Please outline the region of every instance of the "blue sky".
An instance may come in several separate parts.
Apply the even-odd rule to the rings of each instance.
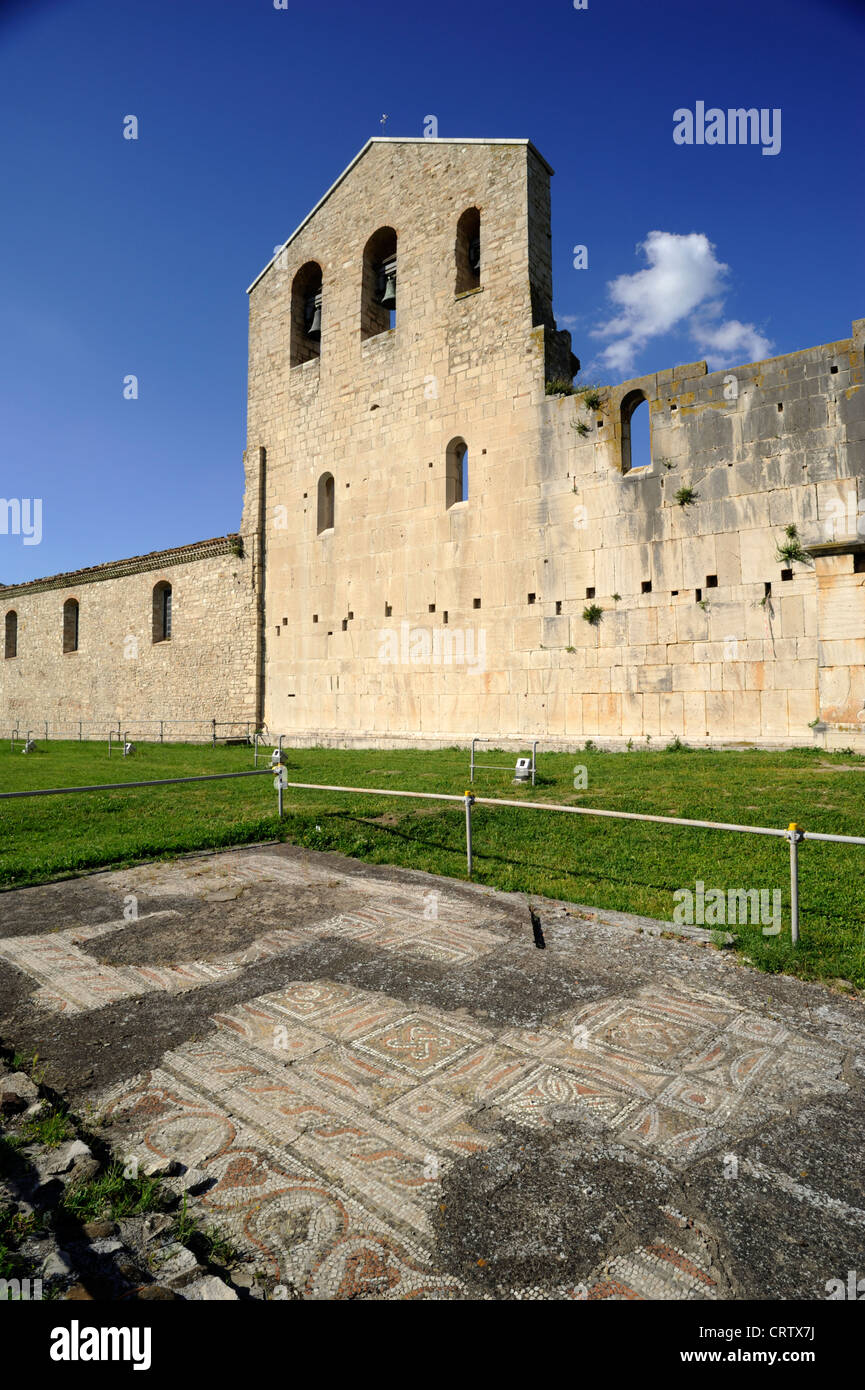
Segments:
[[[580,11],[568,0],[428,5],[289,2],[283,11],[267,0],[32,0],[0,6],[0,119],[5,216],[0,221],[0,497],[42,498],[42,542],[0,533],[0,581],[10,583],[232,531],[240,521],[246,378],[246,286],[388,114],[387,135],[422,135],[425,116],[437,116],[440,136],[529,137],[553,166],[554,309],[592,380],[614,381],[705,356],[733,363],[849,336],[851,318],[865,315],[862,268],[862,73],[865,54],[865,5],[851,0],[731,0],[720,6],[685,0],[592,0]],[[707,106],[781,109],[781,151],[765,156],[759,146],[675,144],[673,112]],[[123,117],[138,116],[139,140],[122,139]],[[123,379],[138,376],[139,399],[123,400]],[[588,269],[574,269],[574,246],[587,246]]]

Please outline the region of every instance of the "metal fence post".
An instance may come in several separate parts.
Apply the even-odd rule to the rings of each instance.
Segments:
[[[798,871],[798,843],[803,837],[803,833],[795,822],[791,822],[788,827],[788,836],[790,847],[791,903],[791,940],[793,945],[797,945],[799,940],[799,894]]]
[[[532,786],[535,786],[536,762],[536,757],[537,741],[534,741],[532,745]]]
[[[471,808],[475,800],[472,794],[467,790],[465,794],[466,838],[466,850],[468,874],[471,878],[473,865]]]
[[[472,737],[471,746],[470,769],[470,782],[473,783],[474,767],[475,739]]]

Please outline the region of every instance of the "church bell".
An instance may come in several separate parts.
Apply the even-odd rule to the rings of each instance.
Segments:
[[[306,305],[306,317],[307,321],[306,334],[309,339],[321,339],[321,307],[322,295],[320,291],[308,299]]]
[[[382,287],[379,302],[386,309],[396,309],[396,259],[384,263],[379,273],[379,280]]]

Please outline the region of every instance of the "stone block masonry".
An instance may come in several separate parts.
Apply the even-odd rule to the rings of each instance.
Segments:
[[[699,361],[602,389],[598,408],[589,410],[581,395],[546,395],[546,384],[571,380],[576,363],[552,313],[548,167],[527,141],[372,140],[250,289],[249,528],[262,515],[267,551],[263,662],[267,725],[299,739],[386,743],[388,736],[464,741],[476,732],[566,745],[588,737],[809,744],[816,739],[865,745],[865,572],[860,568],[865,536],[865,469],[862,319],[847,340],[713,374]],[[396,323],[371,337],[362,335],[363,248],[384,227],[396,234]],[[292,366],[293,289],[311,262],[321,277],[321,336],[313,356]],[[472,291],[459,289],[459,228],[468,208],[480,217],[480,266]],[[653,462],[629,470],[629,411],[644,399],[650,412]],[[468,496],[456,498],[452,484],[454,442],[467,448]],[[811,562],[777,559],[793,525]],[[319,486],[328,476],[333,504],[323,525]],[[257,481],[266,454],[266,486]]]
[[[570,386],[579,365],[553,315],[549,167],[528,140],[376,139],[369,141],[250,287],[248,437],[241,535],[0,590],[7,656],[0,664],[0,723],[156,717],[248,719],[302,743],[466,742],[475,734],[568,747],[586,740],[667,740],[865,747],[865,319],[854,320],[850,338],[716,373],[698,361],[600,389],[594,401]],[[651,425],[651,463],[630,467],[631,414],[645,402]],[[172,586],[172,640],[154,641],[156,584]],[[69,652],[63,603],[78,599],[79,650]]]
[[[0,660],[0,717],[5,726],[38,731],[45,720],[53,728],[104,721],[105,728],[125,720],[256,720],[257,597],[253,586],[254,540],[243,554],[239,536],[229,536],[41,580],[0,589],[0,618],[13,611],[17,618],[16,653]],[[162,592],[171,591],[170,636],[165,640]],[[77,603],[77,645],[65,616],[69,603]]]

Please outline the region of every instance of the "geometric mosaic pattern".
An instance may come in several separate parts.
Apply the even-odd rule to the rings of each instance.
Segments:
[[[433,1217],[441,1200],[441,1181],[456,1161],[489,1152],[517,1128],[552,1131],[566,1119],[621,1149],[683,1169],[700,1156],[735,1146],[739,1138],[802,1098],[846,1089],[841,1075],[845,1039],[814,1042],[725,998],[676,980],[548,1016],[534,1029],[501,1026],[463,1011],[452,1013],[326,979],[300,980],[212,1015],[207,1033],[165,1052],[157,1067],[114,1086],[97,1100],[109,1142],[119,1157],[163,1155],[201,1173],[192,1210],[204,1225],[215,1225],[272,1277],[308,1298],[464,1298],[468,1290],[433,1266]],[[176,993],[241,974],[248,966],[320,939],[341,940],[394,958],[434,963],[446,971],[474,964],[509,941],[509,930],[490,927],[491,910],[482,900],[383,878],[356,879],[320,862],[293,861],[256,851],[214,858],[178,873],[163,868],[143,880],[157,909],[141,919],[0,939],[0,956],[35,980],[34,1006],[67,1014],[86,1013],[118,1000],[160,991]],[[671,1208],[660,1208],[662,1228],[649,1244],[600,1259],[585,1285],[497,1290],[508,1299],[711,1299],[719,1297],[712,1237]],[[182,928],[177,896],[231,900],[270,881],[270,925],[251,944],[207,958],[165,965],[107,965],[90,955],[89,943],[108,932],[135,931],[168,915]],[[315,906],[335,900],[352,909],[317,920]],[[313,902],[308,921],[296,909],[278,917],[284,889],[286,903]]]
[[[0,939],[0,956],[39,983],[31,1002],[53,1012],[72,1014],[99,1008],[121,999],[156,991],[177,993],[236,976],[252,964],[285,954],[297,946],[325,937],[339,938],[385,952],[398,953],[448,966],[465,966],[504,944],[505,936],[477,923],[480,911],[456,896],[407,885],[395,896],[393,886],[364,881],[365,905],[357,911],[265,932],[248,946],[220,956],[173,965],[139,966],[102,964],[86,951],[86,942],[110,933],[132,930],[176,912],[152,912],[135,921],[121,919],[91,927],[76,927],[51,933]],[[249,856],[219,880],[241,885],[275,879],[294,889],[326,877],[329,883],[351,883],[347,875],[339,877],[292,863],[281,864],[266,856]]]
[[[457,1157],[490,1149],[510,1125],[551,1126],[564,1116],[607,1128],[615,1141],[682,1165],[804,1092],[839,1089],[840,1048],[806,1040],[723,999],[686,989],[647,989],[630,999],[613,999],[561,1014],[536,1031],[498,1029],[328,980],[302,981],[214,1016],[211,1035],[166,1053],[159,1067],[110,1089],[98,1102],[111,1144],[124,1155],[164,1155],[202,1171],[211,1186],[194,1203],[277,1280],[290,1283],[306,1298],[461,1298],[460,1282],[438,1275],[431,1263],[431,1215],[440,1197],[440,1180]],[[677,1213],[668,1211],[670,1238],[607,1261],[585,1288],[544,1291],[547,1298],[712,1298],[718,1295],[697,1230],[676,1238]],[[509,1298],[539,1296],[530,1291],[508,1290]]]
[[[516,1052],[544,1059],[545,1065],[521,1080],[499,1103],[499,1108],[528,1125],[549,1126],[564,1107],[609,1126],[620,1140],[677,1162],[685,1162],[773,1113],[785,1111],[791,1095],[845,1088],[838,1078],[842,1054],[838,1048],[793,1035],[776,1022],[762,1018],[722,998],[679,987],[674,990],[649,987],[631,999],[608,1000],[560,1015],[539,1033],[511,1030],[500,1039]]]

